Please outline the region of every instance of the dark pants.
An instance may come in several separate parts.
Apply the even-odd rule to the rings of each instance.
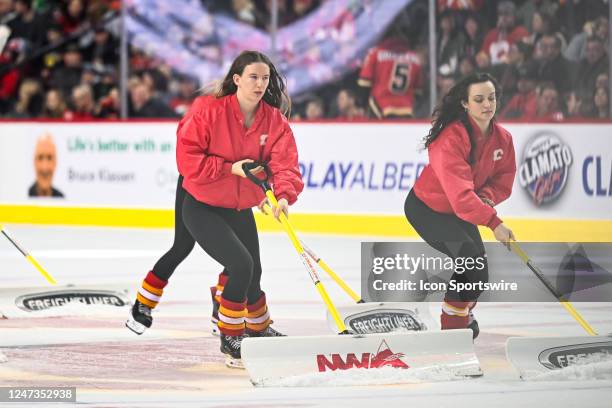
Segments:
[[[194,239],[184,224],[182,215],[183,203],[186,193],[182,186],[183,176],[179,176],[177,185],[175,203],[175,228],[174,241],[172,246],[157,262],[153,268],[153,273],[160,279],[167,281],[181,262],[190,254],[195,245]]]
[[[246,298],[249,304],[254,304],[263,294],[260,287],[260,280],[262,271],[260,257],[258,235],[253,213],[251,209],[239,211],[232,209],[215,207],[198,201],[187,192],[183,204],[182,213],[184,224],[191,235],[210,256],[225,267],[225,272],[229,277],[228,281],[223,290],[223,299],[242,304]]]
[[[446,214],[435,212],[417,197],[412,189],[405,202],[405,214],[409,222],[424,241],[437,250],[454,259],[461,257],[475,259],[479,257],[484,257],[484,268],[480,269],[475,267],[466,270],[462,273],[455,272],[450,278],[462,283],[488,282],[488,269],[486,258],[485,249],[477,226],[463,220],[452,214]],[[447,291],[446,300],[469,302],[476,301],[482,291],[478,290],[471,291]]]

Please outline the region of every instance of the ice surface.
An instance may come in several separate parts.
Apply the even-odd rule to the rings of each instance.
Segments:
[[[379,385],[432,382],[459,380],[465,380],[467,377],[457,376],[454,372],[437,367],[421,368],[405,370],[388,367],[383,367],[376,369],[355,369],[347,371],[335,371],[316,374],[297,376],[274,380],[266,380],[260,385],[284,387],[336,387],[340,386]]]
[[[547,381],[554,380],[558,381],[579,380],[585,381],[592,380],[612,380],[612,356],[601,355],[597,357],[591,356],[574,365],[557,370],[553,370],[543,373],[531,373],[527,372],[523,374],[523,379],[533,381]]]
[[[452,380],[442,372],[412,373],[408,384],[378,385],[375,370],[370,370],[367,380],[356,372],[331,373],[322,380],[315,378],[286,379],[287,383],[268,388],[253,387],[245,371],[226,368],[219,350],[219,339],[210,335],[210,285],[214,285],[221,267],[197,247],[174,274],[154,315],[154,326],[139,337],[124,327],[127,309],[119,311],[105,307],[88,307],[85,313],[76,305],[66,305],[59,317],[14,318],[0,319],[0,353],[7,361],[0,365],[0,385],[5,386],[76,386],[79,404],[89,407],[312,407],[349,406],[353,408],[427,406],[509,408],[536,406],[609,408],[612,392],[611,366],[609,362],[596,362],[589,366],[573,367],[560,381],[556,372],[535,381],[523,381],[505,358],[505,340],[511,336],[562,336],[583,335],[582,330],[560,305],[552,303],[480,303],[475,311],[482,332],[474,345],[485,375],[480,379]],[[172,230],[9,226],[12,233],[61,284],[108,284],[127,283],[132,290],[138,287],[147,272],[172,243]],[[262,287],[266,293],[275,327],[289,335],[331,334],[326,322],[325,308],[288,239],[283,234],[262,234],[260,238],[263,270]],[[357,291],[360,284],[360,241],[377,240],[372,237],[352,238],[308,235],[301,238]],[[0,288],[43,286],[47,283],[30,264],[5,240],[0,240]],[[578,303],[574,305],[600,333],[612,332],[612,306],[608,303]],[[321,277],[332,299],[339,304],[348,304],[352,301],[321,272]],[[432,316],[439,316],[441,305],[433,303],[428,306]]]

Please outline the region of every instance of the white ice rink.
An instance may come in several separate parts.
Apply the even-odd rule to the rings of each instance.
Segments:
[[[76,386],[79,405],[91,407],[375,407],[384,404],[385,408],[396,407],[612,407],[612,367],[606,366],[596,372],[579,372],[570,378],[523,381],[505,359],[504,344],[509,336],[583,335],[582,328],[556,303],[479,304],[476,313],[481,329],[475,348],[485,374],[482,378],[456,381],[418,382],[390,385],[329,386],[330,382],[314,387],[255,388],[250,383],[245,371],[226,368],[219,350],[219,339],[210,334],[210,303],[209,286],[215,283],[221,268],[197,247],[173,276],[154,315],[154,327],[141,336],[136,336],[123,326],[128,309],[118,313],[110,308],[97,307],[62,317],[12,318],[0,320],[0,386]],[[124,285],[135,290],[153,264],[172,243],[172,230],[103,229],[8,225],[9,230],[19,242],[35,256],[60,283]],[[331,334],[325,320],[325,309],[287,238],[280,234],[261,234],[263,274],[262,286],[266,292],[275,327],[289,335]],[[359,289],[360,242],[372,237],[354,238],[307,235],[303,239],[354,288]],[[47,285],[44,279],[4,238],[0,236],[0,288]],[[612,333],[612,305],[578,303],[576,307],[599,333]],[[324,278],[328,291],[337,304],[350,303],[345,294]],[[435,317],[439,314],[439,304],[431,303],[429,308]]]

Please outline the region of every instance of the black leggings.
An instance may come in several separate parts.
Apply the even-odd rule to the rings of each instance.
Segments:
[[[183,222],[182,211],[183,203],[186,193],[182,186],[183,180],[183,176],[179,176],[177,185],[175,203],[175,228],[174,241],[172,246],[157,262],[153,268],[153,273],[160,279],[167,281],[181,262],[191,253],[195,245],[195,241]]]
[[[461,257],[474,259],[480,257],[484,257],[484,269],[472,268],[460,274],[456,272],[450,278],[462,283],[488,282],[488,268],[484,246],[477,226],[463,220],[452,214],[446,214],[435,212],[417,197],[412,189],[406,199],[404,208],[407,219],[422,239],[435,249],[454,259]],[[446,299],[454,301],[476,301],[482,291],[478,290],[457,292],[448,290],[446,294]]]
[[[261,296],[260,282],[262,269],[260,259],[258,235],[252,209],[238,211],[234,209],[215,207],[198,201],[187,192],[184,200],[182,213],[184,223],[191,235],[210,256],[225,267],[225,272],[230,276],[223,290],[223,298],[233,302],[242,303],[247,298],[248,304],[254,304]]]

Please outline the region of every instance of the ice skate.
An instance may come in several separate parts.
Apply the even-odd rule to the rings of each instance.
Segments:
[[[244,368],[241,359],[241,344],[244,337],[243,335],[233,336],[226,335],[222,333],[220,335],[221,343],[220,350],[225,356],[225,363],[227,367],[234,368]]]
[[[130,317],[125,323],[128,328],[140,336],[147,329],[151,327],[152,321],[151,308],[140,302],[137,299],[132,308]]]
[[[281,333],[270,326],[267,327],[267,328],[262,331],[257,331],[251,330],[247,328],[245,334],[246,336],[251,337],[285,337],[286,335]]]

